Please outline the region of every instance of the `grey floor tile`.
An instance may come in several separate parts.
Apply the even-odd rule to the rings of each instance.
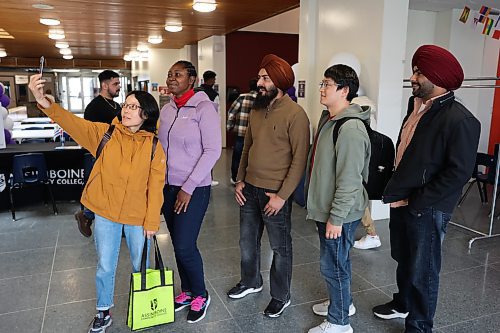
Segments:
[[[45,306],[49,282],[50,274],[39,274],[23,277],[0,280],[0,314],[43,307]]]
[[[9,252],[30,249],[34,249],[50,247],[56,246],[57,232],[39,232],[39,230],[26,230],[16,232],[0,234],[0,253],[5,252]]]
[[[500,313],[496,313],[491,315],[486,316],[482,316],[476,319],[449,326],[441,327],[440,331],[444,333],[460,333],[471,332],[492,333],[496,333],[500,331]]]
[[[363,277],[371,284],[376,287],[389,285],[395,283],[396,262],[390,257],[390,251],[378,251],[359,250],[350,252],[358,254],[351,257],[353,272]]]
[[[51,270],[54,253],[55,248],[42,248],[40,249],[28,250],[4,253],[0,253],[0,263],[2,263],[2,268],[0,271],[0,279],[30,275],[44,273],[50,273]]]
[[[40,330],[44,312],[44,308],[38,308],[40,309],[29,310],[6,314],[0,315],[0,332],[30,333],[40,333]]]

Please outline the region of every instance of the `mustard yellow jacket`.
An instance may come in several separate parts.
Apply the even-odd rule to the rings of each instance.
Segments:
[[[83,192],[81,200],[82,204],[95,213],[109,220],[125,224],[143,226],[145,230],[156,232],[159,228],[161,207],[163,203],[163,189],[165,176],[166,162],[165,153],[159,141],[151,161],[153,133],[142,130],[133,133],[115,119],[115,128],[109,141],[105,146],[100,156],[96,161]],[[45,114],[57,123],[79,144],[95,156],[100,141],[109,128],[108,124],[87,121],[74,115],[54,102],[48,109],[41,109]]]

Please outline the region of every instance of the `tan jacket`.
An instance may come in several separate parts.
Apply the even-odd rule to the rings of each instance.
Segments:
[[[125,224],[143,226],[145,230],[155,231],[159,229],[161,207],[163,203],[163,191],[166,163],[166,157],[160,142],[157,144],[153,160],[151,160],[152,142],[154,134],[143,130],[133,133],[115,119],[115,129],[112,135],[95,164],[82,194],[81,203],[95,213],[109,220]],[[57,123],[79,144],[95,156],[99,143],[109,127],[108,124],[87,121],[74,115],[57,104],[53,103],[49,108],[41,110]]]

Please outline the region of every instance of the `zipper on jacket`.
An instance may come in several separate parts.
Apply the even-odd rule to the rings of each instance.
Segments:
[[[166,155],[167,155],[166,172],[166,184],[169,185],[168,175],[169,171],[168,165],[170,145],[170,139],[169,141],[171,131],[173,126],[178,118],[180,109],[177,109],[176,115],[167,133],[167,143],[168,145]]]
[[[422,176],[422,185],[425,185],[426,183],[426,170],[425,168]]]

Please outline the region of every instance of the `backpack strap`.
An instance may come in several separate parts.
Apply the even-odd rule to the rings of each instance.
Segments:
[[[100,142],[96,152],[96,160],[100,155],[104,147],[110,139],[115,127],[115,125],[110,125],[107,131],[104,135]]]
[[[349,120],[354,119],[356,119],[362,122],[365,126],[368,135],[370,136],[372,130],[368,123],[367,122],[355,117],[346,117],[339,120],[337,120],[334,126],[332,137],[333,137],[333,142],[335,146],[336,144],[340,129],[343,124]]]

